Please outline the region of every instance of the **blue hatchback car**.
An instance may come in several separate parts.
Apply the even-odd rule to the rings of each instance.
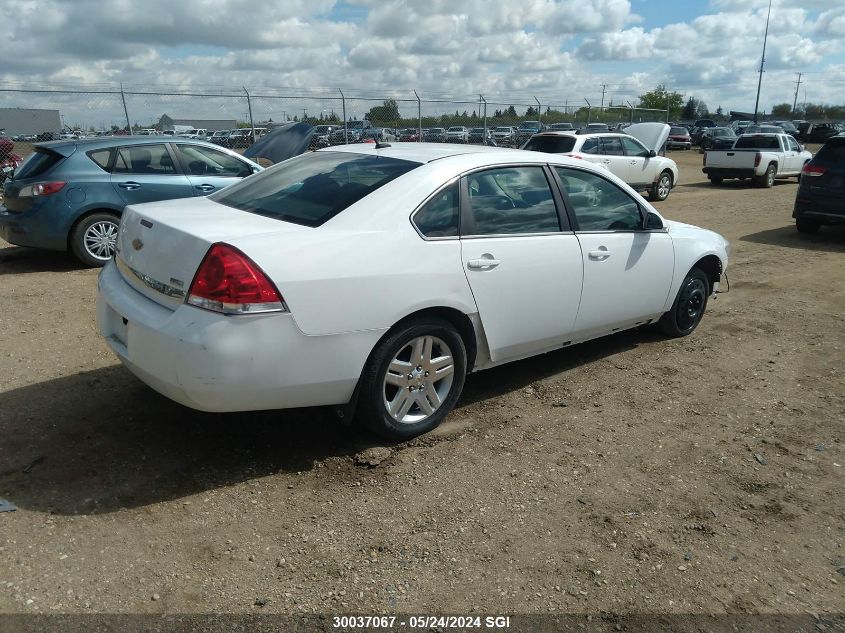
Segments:
[[[34,151],[5,183],[0,212],[0,237],[11,244],[54,250],[71,250],[80,261],[91,266],[101,266],[113,256],[120,216],[125,205],[194,196],[204,196],[261,170],[260,166],[234,152],[206,142],[172,137],[133,137],[125,136],[61,141],[38,144]]]

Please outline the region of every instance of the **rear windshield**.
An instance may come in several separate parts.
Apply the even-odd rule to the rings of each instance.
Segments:
[[[688,134],[688,130],[686,128],[680,127],[672,127],[670,130],[670,134],[684,136]]]
[[[567,153],[572,151],[577,139],[572,136],[533,136],[522,149],[547,153]]]
[[[40,147],[36,147],[34,151],[15,172],[15,180],[39,177],[44,174],[63,159],[61,155],[46,148]]]
[[[845,138],[839,138],[835,139],[832,139],[825,143],[816,155],[816,159],[827,162],[845,165]]]
[[[319,226],[377,189],[420,165],[416,162],[384,157],[343,152],[312,152],[289,160],[209,196],[214,201],[240,210],[311,227]]]
[[[780,150],[780,142],[778,136],[755,136],[743,136],[738,139],[734,147],[736,149],[767,149]]]

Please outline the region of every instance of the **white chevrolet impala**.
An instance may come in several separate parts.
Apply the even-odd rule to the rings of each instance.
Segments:
[[[728,243],[717,233],[665,219],[620,179],[586,161],[532,152],[466,145],[402,143],[335,147],[295,157],[208,197],[127,206],[122,218],[115,257],[99,275],[98,326],[109,346],[135,375],[165,396],[195,409],[220,412],[326,405],[342,407],[374,431],[391,438],[407,438],[430,430],[443,420],[459,398],[466,374],[648,323],[657,323],[668,336],[686,336],[696,328],[727,264]]]

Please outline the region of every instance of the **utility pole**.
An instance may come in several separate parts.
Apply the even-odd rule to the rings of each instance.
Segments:
[[[127,131],[131,136],[132,131],[131,124],[126,103],[125,94],[124,94],[122,82],[121,81],[120,88],[121,96],[125,115],[127,124]]]
[[[797,105],[797,101],[799,90],[801,83],[802,73],[798,73],[798,79],[796,83],[796,86],[792,111],[793,115],[795,115]]]
[[[764,71],[765,55],[766,48],[770,14],[771,12],[771,0],[769,0],[768,10],[765,31],[763,49],[759,74],[757,93],[755,104],[754,123],[758,123],[758,118],[757,111],[759,106],[759,102],[762,80],[762,75]]]
[[[601,104],[600,109],[604,108],[603,107],[605,96],[607,85],[608,84],[602,84],[602,93]]]

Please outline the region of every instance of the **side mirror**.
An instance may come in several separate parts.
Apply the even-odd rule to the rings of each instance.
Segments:
[[[643,223],[643,230],[659,230],[664,228],[663,222],[660,217],[656,214],[650,211],[647,211]]]
[[[657,155],[655,151],[653,150],[649,150],[649,152],[648,156],[650,157],[654,157]]]
[[[805,146],[801,144],[799,144],[799,151],[801,152],[805,151]]]

